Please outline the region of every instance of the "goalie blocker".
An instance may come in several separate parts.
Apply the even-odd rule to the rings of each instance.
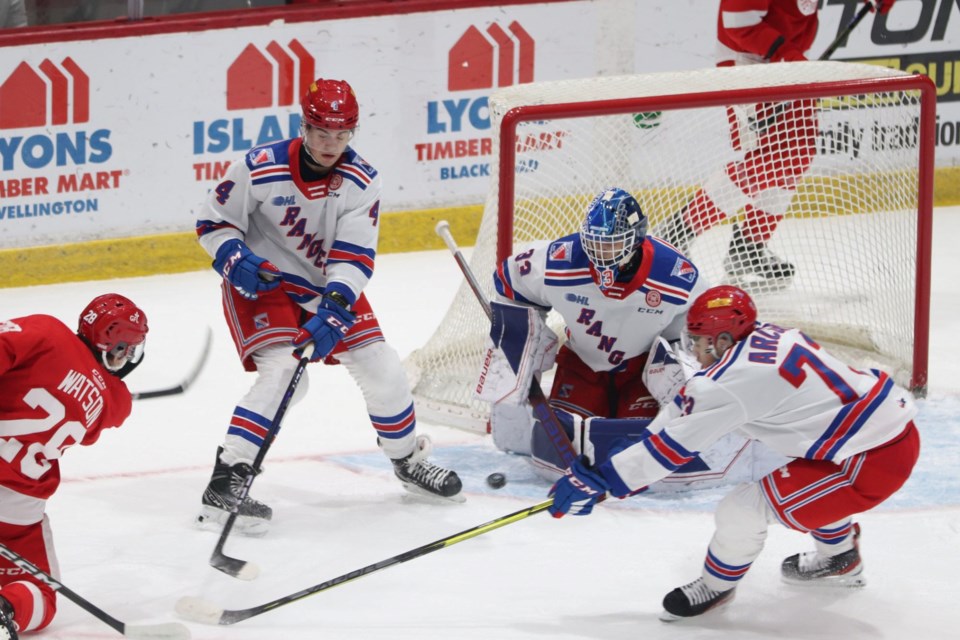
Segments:
[[[527,399],[532,381],[553,366],[559,339],[544,321],[542,312],[534,308],[495,301],[491,303],[492,317],[491,330],[486,342],[485,357],[475,392],[480,399],[491,403],[490,429],[496,447],[505,452],[529,456],[537,475],[552,483],[562,476],[566,465],[559,457],[545,430],[539,426]],[[719,486],[754,481],[789,461],[763,445],[732,433],[686,464],[669,477],[651,486],[648,491],[655,493]],[[579,416],[553,407],[578,455],[585,455],[593,465],[602,463],[615,453],[650,436],[647,427],[652,420],[637,418],[626,419],[595,417],[583,419]],[[696,369],[678,343],[671,344],[659,336],[655,341],[643,373],[643,382],[662,406],[671,401]]]

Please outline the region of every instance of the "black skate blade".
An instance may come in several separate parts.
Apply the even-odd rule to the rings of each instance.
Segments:
[[[441,503],[452,503],[461,504],[466,502],[466,497],[462,495],[462,492],[449,496],[445,496],[431,492],[412,483],[401,480],[402,487],[410,494],[422,498],[426,498],[428,502]]]
[[[781,581],[785,584],[796,587],[807,588],[848,589],[858,589],[866,586],[867,582],[862,572],[852,575],[831,576],[804,580],[792,578],[781,575]]]

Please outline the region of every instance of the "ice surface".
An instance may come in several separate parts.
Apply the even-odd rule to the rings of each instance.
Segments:
[[[199,596],[227,610],[254,606],[337,577],[540,502],[548,489],[520,459],[497,452],[487,438],[437,425],[419,425],[435,439],[435,460],[461,472],[468,500],[463,504],[435,504],[405,493],[375,444],[358,389],[342,368],[311,366],[309,397],[291,409],[252,493],[275,509],[273,530],[263,539],[229,538],[226,553],[258,563],[262,576],[250,583],[230,578],[207,566],[217,535],[193,529],[192,521],[232,408],[254,378],[241,370],[221,316],[217,276],[210,272],[12,289],[0,291],[0,318],[44,311],[73,324],[80,309],[95,295],[112,290],[131,297],[147,311],[151,329],[145,363],[127,380],[134,391],[176,384],[192,364],[207,325],[215,332],[209,363],[186,395],[138,401],[126,426],[104,434],[95,446],[69,450],[62,461],[63,484],[48,506],[64,584],[128,624],[175,622],[174,603],[182,596]],[[924,445],[918,468],[900,494],[860,519],[868,587],[858,591],[801,589],[780,584],[777,567],[784,556],[811,548],[805,536],[772,526],[766,549],[741,584],[735,601],[723,612],[669,625],[656,619],[664,593],[697,577],[712,530],[712,507],[724,491],[610,501],[589,517],[555,520],[543,513],[342,585],[226,628],[187,622],[196,639],[370,640],[485,639],[695,640],[719,638],[952,638],[960,617],[955,605],[960,564],[960,362],[960,256],[953,245],[960,234],[960,207],[938,210],[935,220],[930,390],[918,418]],[[368,293],[391,343],[403,356],[427,341],[460,283],[460,273],[447,251],[382,255]],[[42,638],[69,640],[119,637],[112,630],[62,597],[59,613]],[[509,483],[499,491],[486,486],[485,477],[495,470],[506,474]]]

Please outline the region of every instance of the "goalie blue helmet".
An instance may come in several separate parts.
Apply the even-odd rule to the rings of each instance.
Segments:
[[[646,234],[648,221],[636,199],[623,189],[611,188],[599,194],[590,204],[580,231],[581,243],[588,257],[601,276],[601,286],[609,286],[616,280],[621,268],[627,265],[640,247]]]

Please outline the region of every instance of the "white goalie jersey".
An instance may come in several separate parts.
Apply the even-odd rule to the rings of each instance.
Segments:
[[[565,321],[566,346],[595,371],[607,371],[617,368],[624,361],[647,353],[658,335],[668,340],[679,340],[687,309],[694,299],[707,288],[696,267],[672,246],[653,236],[647,236],[643,243],[640,269],[630,282],[616,283],[602,291],[597,284],[598,276],[583,248],[578,233],[552,241],[534,244],[527,250],[502,262],[494,276],[496,291],[505,299],[543,309],[555,309]]]

